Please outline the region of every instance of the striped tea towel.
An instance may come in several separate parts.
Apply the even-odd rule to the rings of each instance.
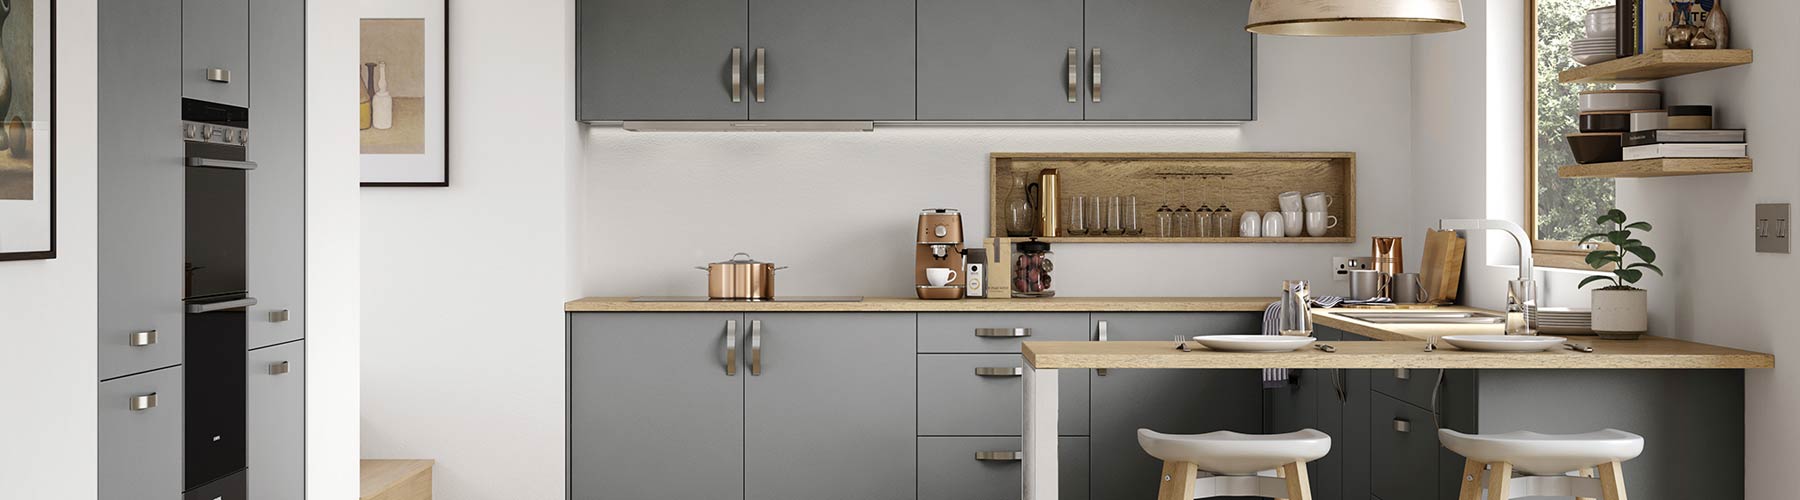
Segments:
[[[1382,304],[1392,302],[1389,298],[1381,297],[1365,300],[1351,300],[1336,296],[1317,296],[1311,298],[1312,306],[1318,308],[1330,308],[1342,305]],[[1281,312],[1281,303],[1277,301],[1269,304],[1265,310],[1262,328],[1263,335],[1280,335],[1279,328],[1279,319]],[[1267,368],[1263,370],[1262,380],[1264,389],[1284,387],[1288,382],[1290,377],[1290,369],[1280,368]]]

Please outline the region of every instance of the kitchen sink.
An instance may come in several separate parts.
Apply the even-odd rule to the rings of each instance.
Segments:
[[[1378,311],[1333,311],[1333,314],[1370,323],[1385,324],[1501,324],[1505,322],[1505,316],[1496,313],[1457,311],[1410,310],[1380,310]]]

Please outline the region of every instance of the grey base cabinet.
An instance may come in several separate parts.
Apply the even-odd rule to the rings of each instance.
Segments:
[[[100,383],[98,391],[98,499],[103,500],[181,500],[183,490],[182,439],[185,408],[182,367],[173,367]]]
[[[249,497],[258,500],[304,500],[305,440],[305,341],[297,341],[254,350],[247,353],[247,467],[252,480],[248,482]]]
[[[945,500],[982,500],[1013,499],[1022,497],[1022,462],[1012,454],[1021,452],[1022,441],[1016,437],[919,437],[918,442],[918,499]],[[1059,455],[1059,487],[1062,500],[1084,500],[1089,498],[1089,439],[1084,437],[1062,437],[1058,439]]]

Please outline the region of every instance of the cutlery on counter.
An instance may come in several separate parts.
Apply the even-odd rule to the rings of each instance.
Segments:
[[[1586,353],[1590,353],[1594,352],[1594,348],[1589,345],[1570,343],[1565,343],[1564,346],[1568,349],[1574,351]]]
[[[1337,350],[1334,346],[1327,344],[1315,344],[1315,348],[1321,351],[1328,353],[1333,353]]]

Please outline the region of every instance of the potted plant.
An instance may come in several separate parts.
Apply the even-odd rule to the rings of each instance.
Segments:
[[[1625,212],[1614,208],[1596,218],[1596,223],[1610,230],[1585,236],[1580,243],[1599,242],[1611,243],[1612,247],[1590,250],[1584,261],[1594,269],[1602,270],[1611,266],[1609,275],[1596,275],[1583,279],[1577,287],[1584,288],[1591,283],[1608,283],[1608,286],[1592,290],[1592,328],[1602,339],[1619,340],[1633,340],[1648,330],[1647,291],[1631,286],[1645,276],[1644,271],[1649,270],[1662,276],[1663,272],[1655,263],[1656,253],[1633,236],[1633,232],[1650,232],[1653,226],[1645,221],[1628,222]],[[1627,262],[1634,257],[1638,262]]]

